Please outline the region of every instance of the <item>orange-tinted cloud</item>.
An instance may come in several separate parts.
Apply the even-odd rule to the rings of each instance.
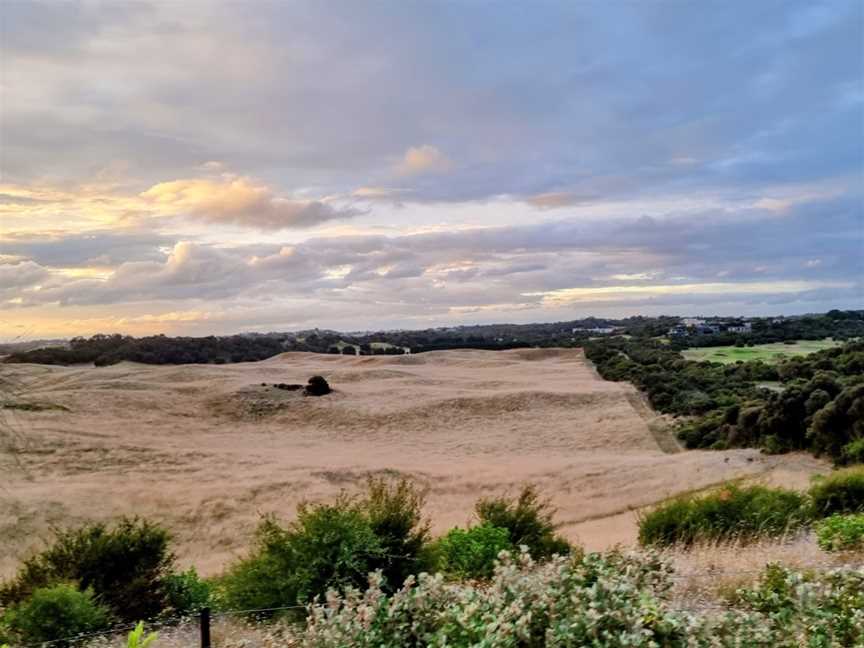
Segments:
[[[329,220],[349,218],[358,215],[360,211],[352,207],[338,207],[324,201],[286,198],[275,195],[270,188],[251,179],[226,175],[218,179],[183,179],[159,183],[142,193],[141,197],[155,209],[175,214],[184,214],[212,223],[243,225],[264,229],[277,229],[310,227]]]
[[[401,161],[397,166],[397,172],[404,175],[442,174],[452,170],[453,162],[435,146],[427,144],[408,148]]]

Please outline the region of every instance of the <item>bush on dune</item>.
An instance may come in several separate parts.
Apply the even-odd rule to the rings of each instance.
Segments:
[[[367,493],[360,506],[368,518],[373,531],[381,544],[385,563],[381,569],[386,584],[393,589],[400,587],[408,576],[420,570],[423,551],[430,539],[430,525],[423,515],[426,494],[407,479],[391,480],[383,478],[370,478],[367,483]]]
[[[0,619],[0,641],[6,639],[16,642],[58,642],[58,645],[68,645],[62,640],[79,634],[103,630],[108,627],[111,617],[109,609],[98,601],[91,589],[80,591],[72,585],[59,584],[48,587],[35,589],[30,596],[8,608]]]
[[[479,499],[474,509],[480,523],[508,530],[510,542],[516,547],[526,546],[534,559],[544,559],[556,554],[566,555],[572,550],[568,540],[556,535],[557,526],[554,522],[555,509],[548,500],[542,498],[534,485],[526,485],[517,497],[512,499],[505,497]]]
[[[343,495],[330,504],[304,504],[299,507],[297,519],[285,528],[272,518],[266,518],[258,529],[256,547],[249,556],[232,567],[221,582],[223,604],[234,609],[256,609],[303,605],[331,589],[341,591],[348,587],[363,586],[370,572],[378,570],[387,575],[389,587],[396,589],[409,574],[416,573],[428,536],[428,526],[422,517],[423,495],[407,480],[391,481],[371,479],[364,499]]]
[[[816,482],[809,490],[815,516],[823,517],[838,513],[851,513],[864,512],[864,466],[858,466],[838,470]]]
[[[434,543],[430,550],[435,570],[456,578],[485,579],[492,575],[499,554],[503,551],[510,551],[514,549],[507,530],[487,524],[483,524],[466,529],[454,528]]]
[[[218,608],[232,609],[259,610],[297,604],[296,585],[290,577],[293,566],[293,557],[288,548],[285,538],[285,530],[272,519],[267,518],[261,522],[256,532],[254,545],[248,556],[234,563],[217,582],[216,602]]]
[[[383,549],[369,522],[350,498],[342,497],[332,504],[300,505],[297,520],[284,528],[273,518],[266,518],[258,528],[256,546],[251,555],[234,566],[222,581],[224,602],[230,609],[256,609],[303,605],[330,589],[340,590],[347,586],[363,583],[368,573],[383,563]]]
[[[0,603],[7,606],[19,603],[30,596],[38,589],[61,583],[75,583],[81,591],[89,589],[122,621],[134,621],[155,616],[166,608],[165,578],[172,572],[174,557],[168,546],[170,537],[166,530],[155,524],[136,518],[124,518],[112,526],[105,523],[91,523],[80,528],[59,532],[53,544],[45,550],[27,560],[14,578],[0,587]]]
[[[328,383],[324,377],[317,375],[310,377],[303,393],[310,396],[322,396],[328,394],[332,391]]]
[[[165,590],[168,609],[175,614],[184,614],[196,612],[210,605],[212,597],[212,588],[209,582],[200,578],[194,567],[184,572],[169,574],[165,580]]]
[[[643,546],[680,544],[689,545],[697,541],[727,540],[731,539],[748,540],[764,537],[779,536],[798,529],[809,522],[806,497],[794,491],[770,488],[758,485],[742,487],[729,484],[706,494],[680,496],[661,504],[639,518],[639,541]]]

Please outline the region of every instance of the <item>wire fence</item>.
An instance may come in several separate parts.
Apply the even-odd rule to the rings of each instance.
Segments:
[[[212,648],[210,625],[212,620],[234,617],[254,617],[258,615],[261,619],[279,612],[298,611],[308,611],[309,605],[288,605],[273,607],[223,610],[213,611],[206,606],[194,614],[177,615],[168,617],[160,617],[144,622],[147,633],[170,627],[177,627],[183,624],[197,624],[199,631],[201,648]],[[80,646],[103,637],[108,638],[116,637],[135,629],[138,624],[121,624],[99,632],[85,633],[54,640],[24,644],[19,648],[50,648],[56,646]],[[683,600],[666,600],[667,607],[672,611],[691,613],[722,612],[733,612],[740,608],[730,603],[722,604],[709,600],[689,600],[685,605]],[[699,575],[707,577],[732,576],[747,576],[752,577],[765,574],[765,568],[760,569],[732,570],[719,569],[707,571]],[[835,565],[832,569],[844,571],[864,571],[864,561],[860,564],[851,564]],[[689,574],[683,579],[692,578],[695,574]]]
[[[279,612],[295,610],[307,610],[309,606],[301,605],[291,605],[274,607],[246,609],[221,610],[214,612],[208,607],[203,608],[195,613],[165,617],[161,617],[143,622],[147,633],[191,623],[197,624],[200,630],[202,640],[200,644],[202,648],[211,648],[210,635],[210,622],[215,619],[231,617],[253,617],[257,614],[261,617]],[[49,648],[53,646],[60,646],[79,645],[96,640],[101,637],[110,638],[130,632],[137,627],[138,623],[129,623],[116,625],[102,631],[82,633],[58,639],[22,644],[17,648]]]

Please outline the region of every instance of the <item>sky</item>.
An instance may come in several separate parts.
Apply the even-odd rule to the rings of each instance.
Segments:
[[[351,331],[499,322],[561,321],[589,316],[789,314],[864,307],[864,2],[696,0],[487,2],[476,0],[93,2],[0,2],[0,341],[106,333],[198,335],[328,328]]]

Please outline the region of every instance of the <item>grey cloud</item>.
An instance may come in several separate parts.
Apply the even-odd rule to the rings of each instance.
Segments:
[[[14,263],[0,263],[0,296],[6,299],[16,298],[21,289],[35,286],[49,277],[48,271],[38,264],[31,261],[22,261]]]
[[[864,8],[855,2],[804,2],[664,4],[554,3],[500,6],[493,13],[481,4],[444,8],[414,3],[265,4],[252,13],[230,3],[202,13],[177,3],[138,4],[133,11],[75,5],[5,3],[0,10],[21,27],[23,36],[3,39],[2,47],[28,85],[13,96],[4,110],[5,171],[20,179],[39,174],[87,177],[111,159],[126,159],[142,183],[180,176],[204,160],[223,160],[284,190],[313,185],[346,195],[359,186],[393,186],[392,170],[408,148],[426,145],[445,152],[457,164],[450,174],[417,178],[411,200],[462,201],[498,195],[627,196],[814,180],[861,169],[861,104],[844,89],[861,84],[864,63],[858,54]],[[40,95],[38,106],[24,99]]]
[[[266,202],[241,210],[211,210],[202,209],[196,210],[191,214],[206,222],[249,226],[267,230],[312,227],[328,221],[353,218],[365,212],[355,207],[338,207],[318,201],[285,201],[283,202]]]
[[[662,218],[625,218],[591,224],[569,220],[527,226],[431,233],[411,236],[348,236],[310,239],[293,245],[219,248],[189,242],[177,244],[164,259],[123,263],[106,282],[56,279],[36,293],[22,293],[30,303],[118,303],[147,300],[269,298],[313,298],[322,303],[332,300],[416,303],[419,312],[429,305],[456,307],[495,304],[538,304],[540,293],[564,289],[711,283],[790,282],[848,286],[837,293],[837,300],[847,300],[861,288],[862,266],[860,251],[864,245],[861,205],[849,200],[828,200],[799,206],[780,216],[763,217],[748,210],[718,215],[699,212]],[[621,302],[637,306],[646,303],[684,303],[687,297],[658,295],[645,302],[623,296]],[[770,295],[748,295],[745,291],[740,298],[770,304]],[[776,297],[782,304],[792,298],[785,291]],[[727,299],[707,294],[703,299]]]
[[[125,262],[149,260],[154,261],[165,258],[159,247],[173,246],[174,239],[161,234],[141,231],[95,230],[85,233],[63,231],[51,232],[19,232],[7,234],[0,240],[0,253],[26,257],[43,266],[84,267],[95,265],[106,266],[115,266]]]
[[[193,237],[136,231],[3,236],[0,252],[32,260],[14,272],[29,278],[8,293],[27,303],[101,304],[151,300],[256,301],[298,300],[336,318],[334,303],[346,313],[372,313],[384,303],[403,321],[460,307],[509,304],[527,318],[541,312],[538,301],[523,294],[569,288],[692,282],[812,281],[855,284],[811,294],[735,295],[738,304],[815,304],[830,298],[843,305],[861,296],[864,219],[860,189],[864,62],[860,56],[864,6],[854,0],[703,3],[510,3],[496,7],[392,2],[362,5],[340,0],[323,4],[265,3],[252,12],[237,4],[216,3],[207,9],[181,3],[0,3],[1,49],[11,90],[3,99],[3,182],[85,185],[116,163],[127,163],[123,186],[142,193],[168,178],[198,177],[201,163],[211,159],[258,179],[247,199],[164,204],[174,233],[187,227],[187,217],[212,226],[213,241],[224,225],[244,225],[268,232],[260,240],[279,241],[278,230],[364,216],[363,227],[393,203],[405,203],[393,227],[414,227],[412,203],[433,203],[447,221],[447,204],[506,196],[547,211],[527,212],[524,225],[406,236],[317,237],[283,246],[188,243],[169,257],[162,250]],[[624,198],[637,205],[655,197],[678,199],[721,196],[728,208],[649,216],[574,219],[575,208]],[[734,206],[820,183],[831,186],[835,195],[773,211]],[[425,146],[447,156],[446,173],[397,176],[407,149]],[[63,276],[58,267],[116,266],[107,281]],[[677,296],[625,303],[649,310],[682,303]],[[695,295],[691,304],[718,303],[715,296]],[[342,201],[295,196],[348,196]],[[26,204],[8,194],[0,202]],[[350,203],[373,204],[369,213]]]

